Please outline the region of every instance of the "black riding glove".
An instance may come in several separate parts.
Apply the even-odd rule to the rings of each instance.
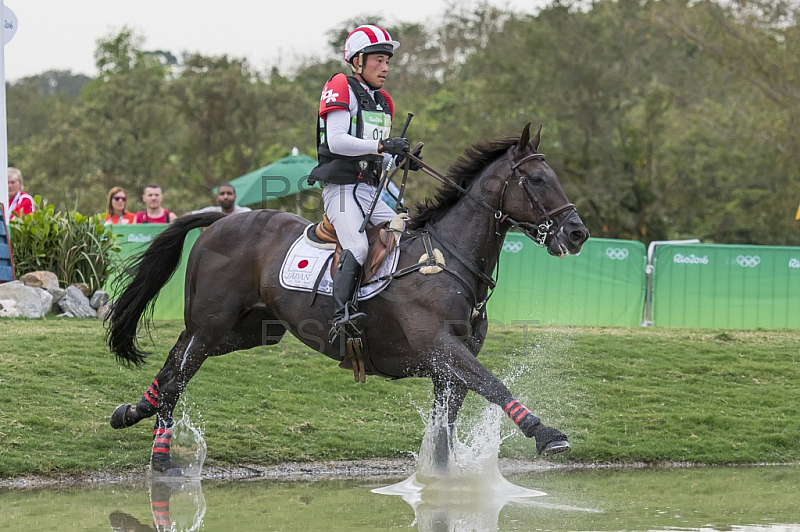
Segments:
[[[416,171],[420,170],[421,166],[418,162],[412,159],[409,163],[409,170]],[[405,159],[405,154],[401,154],[396,159],[396,167],[400,168],[403,166]],[[422,161],[421,147],[417,152],[412,154],[416,157]]]
[[[388,153],[397,156],[401,155],[405,152],[408,152],[410,148],[409,142],[406,138],[398,137],[380,139],[379,153]]]

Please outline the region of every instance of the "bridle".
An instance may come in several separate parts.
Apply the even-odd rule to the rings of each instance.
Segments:
[[[534,191],[525,186],[526,177],[520,172],[519,167],[530,160],[545,160],[544,154],[538,153],[532,153],[518,159],[515,158],[515,147],[511,146],[507,152],[508,163],[512,171],[512,176],[505,181],[503,192],[500,199],[500,211],[501,213],[505,192],[509,181],[514,177],[518,178],[518,184],[524,191],[530,207],[541,214],[535,222],[519,222],[503,214],[505,220],[513,227],[519,227],[525,235],[532,239],[538,247],[544,247],[550,238],[559,231],[569,218],[569,214],[564,215],[557,224],[554,218],[570,211],[578,213],[575,205],[571,203],[566,203],[549,211],[545,209],[543,204]]]
[[[544,161],[545,157],[542,153],[533,153],[517,158],[514,145],[507,150],[507,158],[512,174],[504,180],[499,208],[495,208],[484,199],[473,194],[469,190],[446,178],[413,154],[416,149],[407,154],[404,162],[397,170],[404,169],[403,183],[400,189],[400,194],[396,199],[401,202],[410,163],[414,161],[422,171],[444,184],[457,190],[483,208],[493,213],[495,221],[495,235],[500,236],[500,226],[505,223],[512,227],[517,227],[539,247],[545,247],[549,241],[561,228],[569,218],[569,212],[577,212],[573,203],[566,203],[548,212],[537,195],[525,186],[526,176],[520,172],[520,166],[529,161],[536,160]],[[488,287],[487,294],[479,301],[473,288],[460,274],[448,266],[440,265],[441,269],[453,276],[465,287],[473,302],[475,312],[482,311],[492,294],[497,281],[479,269],[434,229],[432,225],[427,224],[424,228],[411,237],[421,236],[425,246],[427,259],[393,273],[391,277],[399,277],[431,265],[434,252],[430,237],[432,236],[452,255]],[[525,193],[526,199],[531,207],[540,214],[535,222],[517,221],[502,210],[509,181],[516,177],[519,185]],[[563,215],[560,221],[555,220],[559,215]],[[498,265],[501,248],[498,248]]]
[[[505,222],[512,227],[517,227],[539,247],[545,247],[549,241],[561,228],[569,218],[569,214],[563,215],[558,223],[555,218],[565,213],[578,211],[573,203],[566,203],[554,209],[547,211],[536,193],[525,186],[526,176],[520,172],[520,166],[532,160],[545,161],[544,154],[534,152],[517,159],[516,146],[511,146],[507,151],[507,161],[512,173],[510,177],[504,180],[503,188],[500,195],[500,207],[496,209],[483,199],[475,196],[470,191],[448,179],[411,153],[407,154],[405,164],[407,173],[407,161],[414,161],[425,172],[444,184],[457,190],[483,208],[493,213],[498,226]],[[530,206],[539,216],[535,222],[518,221],[502,211],[509,182],[516,177],[518,184],[522,189]],[[495,233],[499,235],[499,226]]]

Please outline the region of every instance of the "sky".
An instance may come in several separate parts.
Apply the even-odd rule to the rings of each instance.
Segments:
[[[17,32],[5,47],[5,78],[10,82],[51,70],[68,70],[75,74],[96,75],[93,56],[98,40],[116,34],[126,25],[143,37],[145,50],[166,50],[177,56],[184,52],[244,58],[258,71],[267,71],[273,66],[290,66],[292,58],[309,57],[328,58],[327,35],[330,30],[340,30],[344,22],[365,13],[381,13],[387,24],[421,22],[435,25],[441,21],[446,10],[456,4],[453,0],[398,0],[382,2],[303,0],[230,0],[226,1],[188,0],[1,0],[18,18]],[[456,5],[470,9],[484,4],[521,13],[532,13],[542,0],[460,0]],[[393,36],[402,43],[403,36]]]

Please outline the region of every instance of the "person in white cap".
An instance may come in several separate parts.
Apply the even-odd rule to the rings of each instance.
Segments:
[[[329,340],[335,345],[344,337],[359,333],[365,313],[352,311],[350,304],[368,252],[367,234],[358,232],[376,190],[383,169],[395,155],[398,166],[409,149],[407,138],[389,137],[394,113],[393,100],[383,88],[389,69],[389,61],[400,43],[393,40],[387,31],[375,25],[361,25],[349,34],[344,44],[344,59],[349,65],[354,75],[337,74],[328,79],[322,90],[318,114],[317,137],[318,165],[310,172],[309,183],[321,182],[324,210],[334,227],[342,247],[333,286],[334,314]],[[393,218],[396,214],[385,202],[378,201],[370,217],[370,225],[376,225]]]

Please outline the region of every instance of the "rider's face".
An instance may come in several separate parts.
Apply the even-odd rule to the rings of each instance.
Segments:
[[[362,79],[371,87],[380,88],[384,85],[389,68],[389,56],[385,54],[369,54],[363,57],[364,63],[361,75]]]

